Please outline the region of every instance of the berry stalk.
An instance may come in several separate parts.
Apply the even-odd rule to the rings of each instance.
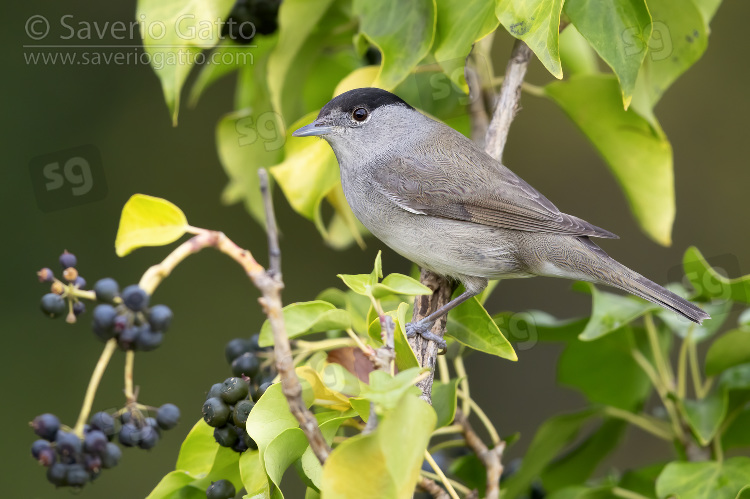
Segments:
[[[111,338],[106,344],[93,372],[86,392],[80,413],[74,428],[74,433],[82,439],[84,426],[90,415],[94,400],[99,384],[113,354],[117,347],[117,341]]]

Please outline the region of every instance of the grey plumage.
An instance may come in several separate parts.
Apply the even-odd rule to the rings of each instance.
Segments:
[[[377,237],[397,252],[419,265],[463,283],[468,293],[419,324],[411,325],[411,332],[425,334],[436,319],[458,303],[481,291],[490,279],[548,276],[562,277],[613,286],[669,309],[699,324],[710,316],[699,308],[612,259],[592,241],[590,237],[617,238],[614,234],[573,216],[562,213],[544,196],[457,131],[420,113],[394,95],[382,90],[369,88],[350,91],[335,98],[325,106],[314,123],[294,132],[299,136],[319,135],[329,142],[339,162],[344,193],[355,215]]]

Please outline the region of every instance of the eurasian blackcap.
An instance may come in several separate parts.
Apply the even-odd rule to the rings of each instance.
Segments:
[[[614,234],[573,216],[562,213],[544,196],[457,131],[420,113],[397,96],[378,88],[360,88],[341,94],[325,105],[314,122],[295,131],[294,137],[320,136],[330,144],[339,162],[343,191],[355,215],[375,236],[397,252],[420,266],[461,282],[466,291],[424,319],[407,325],[407,335],[417,334],[445,344],[429,330],[440,316],[485,289],[488,280],[540,276],[555,276],[613,286],[673,311],[698,324],[711,317],[703,310],[615,261],[592,241],[590,237],[617,238]]]

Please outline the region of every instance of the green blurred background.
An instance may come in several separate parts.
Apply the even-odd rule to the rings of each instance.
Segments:
[[[46,2],[7,4],[2,28],[4,76],[2,80],[4,160],[2,191],[3,276],[1,330],[5,338],[0,361],[5,399],[2,421],[2,497],[44,498],[70,494],[50,486],[28,451],[34,436],[27,424],[37,413],[52,412],[73,425],[91,372],[102,347],[90,331],[88,318],[73,326],[43,317],[37,306],[47,286],[36,283],[35,271],[46,265],[58,270],[57,257],[64,247],[78,255],[80,273],[91,282],[110,275],[124,285],[137,281],[144,270],[168,254],[168,248],[142,249],[123,259],[116,257],[113,245],[120,209],[130,195],[139,192],[165,197],[184,209],[192,225],[222,230],[265,261],[265,236],[240,206],[222,206],[218,200],[226,181],[215,151],[214,127],[221,115],[231,109],[234,84],[231,76],[209,90],[196,109],[182,109],[179,128],[172,127],[154,71],[143,65],[62,66],[25,64],[23,45],[31,42],[23,30],[28,17],[39,13],[54,22],[67,13],[77,21],[131,21],[136,6],[130,2]],[[701,60],[668,91],[656,111],[674,147],[678,211],[672,248],[661,248],[640,233],[617,184],[593,149],[552,102],[527,95],[510,134],[504,162],[564,210],[620,234],[621,240],[602,243],[612,256],[662,284],[675,273],[686,247],[694,243],[709,257],[722,255],[730,273],[750,272],[750,235],[746,221],[747,188],[750,184],[747,77],[745,22],[750,16],[750,2],[727,0],[714,18],[708,51]],[[151,451],[125,450],[122,463],[81,492],[80,497],[143,498],[163,475],[173,468],[180,442],[199,415],[205,391],[230,373],[223,356],[223,345],[233,337],[256,333],[262,321],[256,293],[232,261],[209,249],[185,262],[158,290],[151,303],[166,303],[176,312],[173,327],[159,351],[137,355],[135,373],[142,403],[156,405],[170,401],[181,406],[184,420]],[[555,384],[556,345],[541,344],[521,352],[518,364],[476,353],[468,364],[473,393],[504,435],[520,431],[524,437],[509,456],[520,455],[539,424],[550,415],[582,406],[581,396]],[[408,272],[410,264],[371,238],[365,251],[355,248],[339,253],[326,248],[311,223],[294,214],[277,192],[286,282],[285,301],[309,300],[326,287],[340,285],[335,274],[367,272],[378,249],[384,249],[385,272]],[[108,190],[105,200],[43,214],[36,202],[29,174],[29,162],[38,155],[91,143],[101,152]],[[491,312],[537,308],[565,318],[589,313],[590,297],[572,292],[568,280],[536,279],[503,282],[487,305]],[[637,430],[628,431],[625,446],[603,467],[651,462],[669,450]],[[94,410],[121,406],[123,356],[118,353],[105,376]],[[513,40],[501,31],[496,38],[498,68],[503,68]],[[540,85],[550,78],[540,64],[534,61],[527,80]]]

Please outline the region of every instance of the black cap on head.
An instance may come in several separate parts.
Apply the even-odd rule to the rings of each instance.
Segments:
[[[358,107],[365,107],[370,111],[382,106],[391,105],[401,105],[413,109],[415,109],[397,96],[385,90],[371,87],[365,87],[351,90],[339,95],[333,99],[324,106],[319,114],[319,118],[327,115],[336,109],[347,113],[351,113]]]

